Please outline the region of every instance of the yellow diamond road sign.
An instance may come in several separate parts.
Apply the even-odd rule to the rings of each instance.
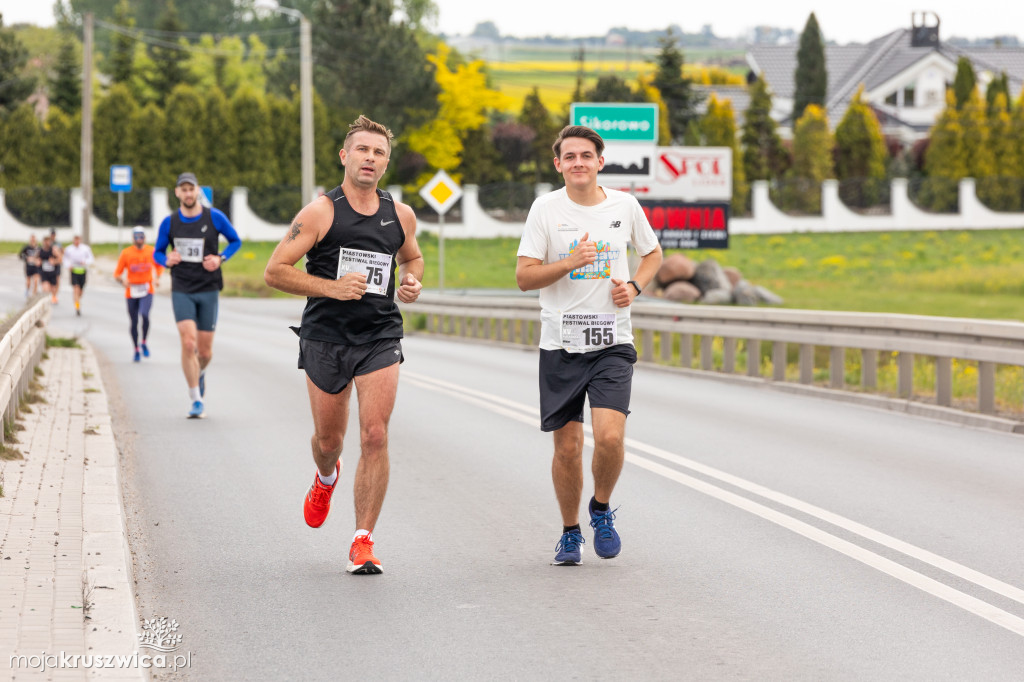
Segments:
[[[461,187],[443,170],[439,170],[421,189],[419,194],[426,202],[440,214],[445,214],[459,199],[462,195]]]

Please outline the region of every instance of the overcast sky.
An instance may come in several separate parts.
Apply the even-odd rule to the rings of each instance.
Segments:
[[[941,21],[940,37],[958,36],[971,38],[1016,35],[1024,41],[1024,3],[1019,0],[898,0],[820,1],[714,0],[702,3],[673,3],[668,0],[584,0],[580,3],[555,0],[507,0],[500,2],[481,0],[435,0],[440,15],[435,29],[450,35],[471,33],[479,22],[492,21],[503,35],[523,37],[546,35],[579,37],[605,34],[609,28],[623,26],[636,30],[660,30],[677,23],[687,32],[696,32],[709,23],[715,34],[724,37],[741,36],[754,26],[769,25],[801,31],[811,10],[815,12],[826,39],[842,43],[871,40],[898,28],[910,26],[912,12],[927,9],[936,13]],[[5,25],[21,22],[53,25],[52,0],[0,0]]]

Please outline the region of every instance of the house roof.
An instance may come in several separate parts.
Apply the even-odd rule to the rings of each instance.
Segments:
[[[827,79],[826,106],[831,124],[835,126],[841,119],[858,87],[862,84],[869,90],[874,89],[936,52],[955,63],[960,56],[968,56],[976,72],[989,71],[996,75],[1005,71],[1009,77],[1010,92],[1016,96],[1024,86],[1024,48],[1013,47],[993,48],[978,48],[962,47],[941,43],[937,46],[911,47],[911,29],[899,29],[865,44],[837,45],[825,45]],[[756,45],[748,49],[747,60],[754,72],[764,77],[774,97],[792,99],[795,94],[794,74],[797,66],[797,45],[774,46]]]

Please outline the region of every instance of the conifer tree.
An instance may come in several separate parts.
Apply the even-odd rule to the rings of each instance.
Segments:
[[[749,188],[746,181],[738,140],[735,118],[730,100],[718,100],[717,95],[713,93],[708,101],[707,110],[701,122],[702,133],[705,145],[710,146],[726,147],[732,150],[732,192],[731,205],[734,213],[741,214],[746,213]]]
[[[272,185],[277,174],[277,161],[268,142],[274,137],[270,127],[270,119],[265,98],[261,92],[242,86],[230,100],[230,114],[234,124],[234,137],[230,154],[233,158],[237,184],[255,191]]]
[[[157,27],[165,35],[163,42],[177,42],[178,46],[152,45],[150,51],[155,67],[150,84],[154,91],[158,105],[163,106],[175,87],[187,81],[186,62],[189,56],[182,48],[187,42],[182,38],[175,40],[173,36],[183,31],[183,26],[180,20],[173,0],[167,0],[165,8]]]
[[[825,54],[821,32],[813,11],[809,16],[801,35],[797,55],[797,65],[794,76],[795,80],[795,89],[792,121],[800,120],[806,107],[812,103],[823,109],[825,105],[827,90],[827,75]]]
[[[836,173],[839,180],[853,180],[855,184],[844,186],[841,193],[846,204],[862,207],[873,205],[880,198],[881,182],[885,180],[887,151],[879,123],[871,109],[863,100],[864,89],[863,84],[856,93],[836,130]]]
[[[960,56],[957,62],[957,70],[954,80],[953,89],[957,111],[961,110],[976,88],[976,76],[970,59],[965,56]]]
[[[32,79],[24,75],[24,68],[28,60],[28,51],[12,29],[3,26],[3,16],[0,12],[0,110],[12,111],[28,98],[34,90],[35,84]]]
[[[531,92],[526,95],[518,121],[534,130],[535,136],[531,144],[530,163],[533,169],[533,183],[546,182],[557,184],[558,178],[552,162],[553,156],[552,145],[557,134],[560,129],[551,114],[545,106],[539,96],[539,88],[535,86]]]
[[[998,92],[992,104],[988,109],[987,122],[989,145],[992,157],[992,177],[978,177],[976,181],[978,198],[990,209],[1002,211],[1019,211],[1019,193],[1017,185],[1020,181],[1013,174],[1019,166],[1018,160],[1021,150],[1013,144],[1012,123],[1006,97],[1002,92]]]
[[[987,106],[987,110],[990,115],[996,110],[996,98],[1001,94],[1005,97],[1006,103],[1010,103],[1010,97],[1008,76],[1006,72],[1002,71],[1000,75],[993,78],[988,85],[986,89],[985,96]]]
[[[51,103],[67,113],[73,114],[81,109],[81,68],[78,62],[77,53],[77,47],[71,35],[65,32],[62,38],[54,68],[54,76],[51,83],[50,98]]]
[[[752,85],[750,91],[750,104],[745,113],[745,118],[741,133],[742,163],[746,180],[750,182],[757,180],[767,180],[781,177],[787,166],[787,156],[777,132],[776,123],[771,116],[772,102],[765,80],[760,77]]]
[[[203,156],[213,155],[215,149],[225,149],[220,144],[225,138],[213,138],[214,142],[197,143],[197,132],[203,128],[204,105],[201,97],[196,89],[186,84],[178,84],[167,98],[163,109],[165,117],[164,136],[166,147],[165,162],[172,175],[187,171],[195,172],[202,185],[211,185],[213,179],[198,175]],[[271,139],[269,133],[264,140],[266,144]]]
[[[132,123],[136,133],[138,166],[135,172],[134,185],[147,193],[152,188],[173,186],[177,173],[167,165],[167,152],[170,146],[166,141],[166,117],[164,111],[151,102],[138,110]]]
[[[13,110],[0,125],[0,187],[31,187],[40,184],[42,180],[42,169],[39,160],[42,133],[41,126],[32,106],[27,103],[22,103]]]
[[[42,185],[69,190],[80,182],[80,161],[81,123],[79,115],[71,116],[64,112],[58,106],[51,106],[47,112],[42,143],[43,174]]]
[[[659,92],[668,112],[670,134],[673,143],[678,144],[686,135],[688,126],[701,118],[696,109],[704,98],[693,90],[691,80],[683,76],[684,54],[678,47],[678,38],[669,30],[659,40],[660,49],[655,59],[656,69],[652,83]],[[619,100],[623,101],[638,101],[636,100]]]
[[[109,75],[112,83],[124,83],[134,88],[133,82],[135,54],[137,41],[132,37],[120,32],[115,32],[112,39],[113,48],[109,57]],[[135,25],[135,19],[132,14],[131,5],[127,0],[120,0],[116,6],[113,22],[124,29],[131,30]]]
[[[961,124],[963,132],[964,146],[967,152],[967,175],[976,179],[993,177],[996,173],[993,151],[991,144],[985,105],[976,87],[961,108]]]
[[[139,106],[126,84],[115,84],[96,105],[93,121],[93,150],[94,188],[93,199],[96,216],[115,225],[117,221],[117,195],[109,190],[109,166],[125,164],[137,168],[140,164],[136,137],[135,120]],[[125,224],[137,222],[143,206],[148,204],[147,198],[143,197],[140,192],[134,191],[125,196]]]
[[[922,186],[919,201],[923,207],[939,212],[955,210],[958,205],[958,181],[968,175],[968,157],[964,142],[964,137],[954,91],[947,91],[946,106],[930,132],[930,142],[925,154],[924,168],[928,178]]]
[[[793,142],[793,163],[788,173],[784,204],[788,208],[807,213],[819,213],[821,209],[821,184],[823,180],[834,177],[833,160],[833,138],[828,126],[826,111],[814,104],[808,104],[803,115],[796,123]]]
[[[229,149],[235,135],[234,125],[231,116],[230,105],[224,93],[218,88],[212,88],[205,92],[203,104],[203,117],[197,125],[198,142],[209,150],[219,146],[223,149]],[[196,161],[196,172],[203,183],[229,189],[238,183],[234,159],[227,155],[215,156],[209,153],[203,153]],[[172,175],[176,172],[182,172],[170,169]]]

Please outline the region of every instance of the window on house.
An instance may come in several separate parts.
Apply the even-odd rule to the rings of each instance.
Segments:
[[[903,93],[903,106],[907,107],[911,107],[915,106],[915,87],[911,85],[904,88]]]
[[[897,98],[898,92],[894,92],[885,98],[885,103],[890,105],[897,106]]]

